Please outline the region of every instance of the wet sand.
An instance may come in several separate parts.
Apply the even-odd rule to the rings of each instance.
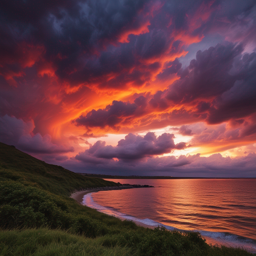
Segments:
[[[71,194],[70,198],[72,198],[76,200],[79,204],[82,204],[84,195],[88,193],[96,192],[101,191],[118,190],[126,189],[139,188],[145,188],[152,187],[154,186],[142,185],[135,185],[126,184],[122,185],[109,187],[103,187],[93,188],[89,188],[85,190],[77,191]]]
[[[114,187],[107,187],[95,188],[79,191],[72,193],[70,197],[77,201],[79,204],[83,204],[83,197],[88,193],[96,192],[101,191],[118,190],[125,189],[149,187],[149,186],[129,185],[120,185],[122,186]],[[216,238],[217,239],[213,238],[204,236],[203,237],[209,245],[218,246],[235,247],[239,247],[252,253],[255,253],[256,255],[256,248],[248,246],[249,247],[236,246],[238,245],[231,242],[225,241],[224,241],[220,239]],[[154,229],[155,227],[136,221],[133,221],[137,224],[136,225],[146,228]],[[120,218],[121,220],[125,220],[124,218]]]

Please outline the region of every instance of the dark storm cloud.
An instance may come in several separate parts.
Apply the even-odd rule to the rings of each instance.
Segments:
[[[105,109],[93,110],[89,112],[86,116],[81,116],[77,119],[74,121],[78,126],[82,125],[88,127],[99,127],[104,128],[102,127],[108,126],[114,128],[120,124],[121,122],[125,122],[128,118],[135,115],[139,115],[143,114],[145,106],[146,106],[146,99],[142,96],[138,97],[140,98],[135,99],[135,103],[126,103],[119,101],[114,101],[113,100],[112,105],[108,105]]]
[[[167,51],[171,42],[170,36],[165,29],[152,29],[149,33],[142,35],[136,40],[135,51],[140,55],[142,59],[151,59],[160,56]]]
[[[63,80],[67,80],[71,85],[94,83],[100,83],[101,88],[125,88],[125,84],[133,82],[135,86],[140,86],[149,81],[152,76],[150,68],[151,63],[143,64],[138,62],[170,55],[181,52],[184,45],[192,43],[195,38],[201,38],[207,29],[214,27],[216,16],[220,22],[225,18],[232,22],[236,22],[238,15],[240,23],[249,19],[254,21],[255,5],[254,1],[246,1],[235,5],[229,1],[169,1],[165,2],[143,1],[121,1],[116,0],[108,1],[103,0],[99,1],[68,0],[62,1],[25,1],[3,0],[0,4],[0,31],[1,37],[0,42],[1,64],[5,66],[1,73],[5,77],[22,75],[22,67],[29,66],[40,59],[45,59],[53,65],[55,74]],[[159,79],[166,77],[173,72],[177,72],[179,65],[175,65],[171,68],[169,67],[159,75]],[[107,83],[105,77],[99,78],[110,73],[118,75]],[[135,71],[127,74],[127,70],[135,66],[140,68]],[[221,22],[222,27],[227,27],[227,22]],[[157,61],[154,68],[160,68]],[[220,7],[223,10],[216,14]],[[247,34],[252,34],[250,29]]]
[[[175,74],[179,71],[182,66],[182,64],[178,61],[180,60],[176,59],[174,61],[166,63],[165,65],[165,69],[161,73],[157,75],[157,78],[161,80],[165,80],[169,78],[171,74],[172,75]]]
[[[222,1],[220,7],[222,10],[221,15],[225,16],[225,19],[229,21],[230,23],[228,27],[224,32],[225,26],[221,29],[221,23],[217,22],[217,26],[220,30],[221,33],[226,32],[225,36],[229,41],[234,42],[242,42],[245,44],[255,44],[256,40],[256,21],[255,17],[256,11],[256,4],[254,0],[241,1],[237,0],[230,0],[226,1]]]
[[[121,1],[115,0],[107,1],[103,0],[99,1],[68,0],[62,1],[5,1],[0,2],[0,32],[1,36],[0,45],[1,61],[5,69],[2,73],[6,76],[21,75],[21,69],[43,59],[54,66],[54,72],[60,79],[68,81],[70,85],[94,83],[100,83],[102,87],[123,88],[125,83],[134,82],[134,86],[140,86],[151,79],[151,68],[159,68],[159,63],[154,64],[150,63],[144,64],[138,62],[165,56],[171,56],[182,51],[183,44],[181,35],[177,40],[174,35],[187,32],[191,21],[195,22],[195,17],[200,20],[201,13],[197,13],[199,6],[205,6],[204,10],[210,13],[217,9],[218,2],[200,1],[195,2],[187,1],[181,3],[174,1],[170,2],[138,1]],[[100,77],[113,72],[118,75],[113,81],[103,83]],[[139,65],[139,69],[125,77],[120,71],[126,72],[133,67]],[[188,31],[193,33],[192,37],[202,36],[202,32]],[[175,71],[170,69],[165,71],[163,75]],[[15,68],[9,65],[13,63],[18,64]],[[132,36],[141,34],[139,37]],[[15,73],[12,69],[16,69]]]
[[[137,16],[137,12],[143,8],[145,1],[129,1],[129,3],[112,0],[112,1],[73,1],[68,0],[60,1],[57,0],[53,1],[7,1],[3,0],[1,3],[1,12],[2,20],[18,28],[18,32],[22,33],[23,37],[31,38],[38,42],[45,43],[49,48],[49,52],[56,53],[61,52],[64,56],[77,45],[78,40],[82,47],[92,47],[94,43],[104,42],[104,40],[110,40],[119,34],[125,25],[127,29],[139,27],[141,21]],[[57,49],[58,45],[61,48]]]
[[[210,123],[220,123],[228,120],[232,118],[236,119],[240,119],[249,115],[256,112],[256,72],[255,74],[256,67],[256,53],[249,54],[245,54],[238,59],[234,63],[233,68],[230,72],[237,79],[233,87],[221,95],[216,101],[213,108],[210,109],[210,113],[208,121]]]
[[[94,74],[102,75],[108,72],[114,72],[117,76],[110,81],[103,83],[100,82],[100,87],[121,88],[125,86],[125,84],[133,82],[135,86],[140,86],[144,84],[152,78],[152,74],[149,74],[153,67],[158,68],[160,67],[157,61],[163,59],[169,60],[167,58],[175,59],[175,56],[182,53],[184,44],[189,44],[190,37],[183,38],[182,36],[177,36],[177,34],[186,33],[186,30],[189,25],[189,21],[186,14],[189,13],[193,16],[196,12],[196,10],[205,1],[198,1],[197,3],[193,3],[193,8],[190,9],[191,5],[188,0],[185,5],[174,2],[170,5],[164,2],[160,9],[155,12],[150,18],[150,24],[148,33],[142,34],[138,37],[131,35],[129,44],[123,44],[118,47],[111,47],[102,53],[97,61],[87,64],[85,69],[81,69],[80,73],[74,74],[74,76],[81,75],[80,79],[83,80],[91,79],[96,76]],[[159,80],[167,79],[170,75],[175,73],[180,69],[181,65],[177,59],[166,64],[165,65],[163,72],[158,75]],[[137,67],[136,73],[128,72],[133,66]],[[191,38],[196,38],[198,33],[194,33]],[[152,67],[152,60],[157,60]],[[174,18],[179,15],[179,20]],[[171,20],[172,24],[168,25]],[[154,11],[154,3],[152,8]],[[150,64],[146,62],[150,60]],[[119,72],[125,72],[125,74],[121,73]]]
[[[167,99],[176,103],[185,103],[190,102],[196,99],[203,99],[213,97],[220,95],[232,87],[236,79],[228,73],[236,56],[240,54],[243,50],[242,46],[240,45],[237,46],[232,44],[228,44],[227,46],[222,45],[218,45],[215,47],[211,47],[207,50],[203,51],[198,51],[196,55],[196,59],[192,60],[189,66],[185,69],[180,72],[180,79],[173,84],[167,94]]]
[[[80,64],[78,71],[70,75],[67,72],[64,76],[72,82],[81,83],[85,81],[99,84],[99,88],[104,88],[125,89],[128,84],[136,87],[140,87],[151,80],[154,73],[158,71],[161,68],[160,59],[170,52],[168,49],[171,45],[173,40],[169,35],[169,32],[164,29],[152,29],[148,33],[140,35],[139,37],[131,37],[130,43],[118,45],[118,47],[110,46],[97,57],[86,60],[86,62]],[[108,74],[116,75],[113,78],[107,79]],[[165,72],[174,72],[176,63],[174,63],[173,70],[168,70]],[[146,62],[150,59],[150,63]]]
[[[163,96],[163,92],[159,91],[157,93],[153,95],[153,96],[149,102],[150,105],[155,109],[164,110],[168,108],[169,106],[168,102]]]
[[[172,134],[165,133],[158,137],[153,133],[149,131],[144,137],[130,133],[123,139],[119,141],[117,147],[110,146],[106,146],[104,141],[98,141],[92,146],[84,152],[80,153],[76,157],[76,159],[87,162],[90,157],[102,159],[111,159],[116,158],[122,160],[129,161],[141,159],[147,157],[168,153],[175,149],[183,149],[187,146],[183,142],[176,144],[173,142],[174,135]]]
[[[161,115],[169,120],[169,124],[174,125],[181,125],[185,123],[189,123],[198,122],[205,120],[207,116],[207,114],[203,113],[203,114],[181,108],[181,109],[171,111],[171,112],[164,114]]]
[[[24,49],[31,50],[26,48],[33,47],[41,47],[41,51],[44,57],[49,61],[53,62],[56,68],[56,74],[60,77],[64,78],[82,65],[81,56],[87,57],[95,53],[97,47],[103,47],[107,44],[114,42],[116,43],[123,32],[140,28],[145,20],[136,14],[145,6],[145,1],[131,1],[127,2],[113,1],[72,1],[68,0],[64,1],[4,1],[0,2],[0,12],[1,16],[0,23],[0,32],[1,36],[0,43],[1,62],[7,64],[11,62],[24,61],[26,54],[24,54]]]
[[[197,106],[197,110],[199,113],[204,112],[210,109],[210,103],[205,102],[201,101]]]
[[[230,44],[218,45],[202,52],[198,50],[196,57],[187,68],[180,71],[180,79],[175,82],[167,92],[166,98],[172,102],[186,104],[199,99],[207,99],[212,101],[212,103],[201,101],[197,106],[198,113],[207,112],[207,122],[211,124],[219,123],[233,119],[240,119],[256,112],[256,76],[255,72],[256,68],[256,53],[242,53],[243,49],[241,45]]]
[[[256,53],[242,54],[243,46],[229,43],[222,45],[219,44],[204,51],[198,51],[195,59],[191,61],[190,65],[184,69],[180,68],[179,62],[175,61],[170,64],[172,69],[176,67],[181,78],[176,81],[166,91],[159,91],[149,97],[148,101],[143,97],[143,107],[134,103],[114,102],[105,109],[93,110],[86,115],[79,118],[75,121],[77,125],[83,125],[87,127],[99,127],[103,128],[107,126],[113,127],[126,121],[127,117],[135,118],[159,111],[166,110],[172,106],[184,105],[188,104],[190,109],[194,105],[193,109],[189,110],[182,108],[173,110],[160,115],[158,119],[169,119],[169,125],[175,125],[185,123],[190,123],[195,121],[206,120],[208,123],[213,124],[234,119],[240,119],[249,115],[256,111],[256,103],[255,99],[256,95],[256,76],[254,70],[256,70]]]

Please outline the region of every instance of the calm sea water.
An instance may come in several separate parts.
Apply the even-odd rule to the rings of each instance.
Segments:
[[[142,222],[142,223],[154,226],[162,225],[171,230],[176,229],[190,231],[198,231],[204,236],[225,241],[231,242],[244,247],[249,246],[252,250],[256,249],[256,179],[180,179],[172,180],[134,179],[116,180],[112,181],[123,183],[149,185],[153,185],[153,188],[142,188],[121,190],[103,191],[86,195],[84,199],[84,204],[105,213],[119,217]]]

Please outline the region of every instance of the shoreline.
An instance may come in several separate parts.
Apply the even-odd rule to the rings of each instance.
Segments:
[[[136,185],[125,184],[117,186],[109,187],[90,188],[72,193],[69,198],[72,198],[78,202],[79,204],[83,205],[83,199],[86,194],[91,193],[102,191],[119,190],[125,189],[140,188],[144,188],[151,187],[153,186],[143,185]],[[256,254],[256,246],[255,248],[250,246],[246,247],[242,246],[235,246],[232,242],[224,241],[220,238],[215,238],[217,239],[211,238],[213,237],[202,236],[203,239],[205,239],[207,244],[212,246],[216,246],[220,247],[223,246],[235,248],[241,248],[251,253],[252,253]],[[145,224],[138,221],[132,221],[138,226],[140,226],[146,228],[152,229],[156,228],[156,227]],[[117,217],[123,221],[126,218]]]
[[[121,183],[119,186],[101,187],[94,188],[90,188],[78,191],[73,192],[70,196],[70,198],[72,198],[78,202],[80,204],[82,204],[82,201],[85,194],[95,192],[102,191],[119,190],[125,189],[140,188],[147,188],[152,187],[154,186],[144,185],[135,185],[125,184],[121,185]]]
[[[152,187],[154,186],[144,185],[135,185],[125,184],[123,185],[116,186],[110,187],[105,187],[93,188],[89,188],[85,190],[77,191],[71,194],[70,197],[77,201],[78,203],[82,205],[84,196],[89,193],[97,192],[101,191],[120,190],[124,189],[141,188],[145,188]],[[140,226],[146,228],[154,229],[156,227],[153,227],[137,221],[132,221],[138,226]],[[123,221],[126,219],[124,218],[119,217],[119,219],[121,219]]]

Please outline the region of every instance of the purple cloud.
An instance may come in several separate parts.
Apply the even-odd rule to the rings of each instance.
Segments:
[[[26,152],[30,153],[39,154],[57,154],[71,152],[75,151],[73,147],[66,147],[59,145],[53,143],[50,135],[46,135],[42,136],[42,135],[38,133],[33,136],[34,123],[30,121],[26,123],[22,120],[6,115],[0,118],[0,142],[15,146],[19,149]]]
[[[114,101],[113,100],[112,105],[108,105],[105,109],[93,110],[88,113],[84,116],[85,115],[82,115],[77,119],[74,121],[76,125],[80,126],[81,125],[88,127],[99,127],[104,128],[102,127],[108,126],[114,128],[120,124],[121,123],[126,121],[129,117],[134,116],[139,116],[143,114],[145,112],[146,100],[143,96],[141,96],[134,100],[135,103],[125,103],[121,101]]]
[[[187,145],[183,142],[175,144],[173,140],[174,136],[173,134],[164,133],[158,137],[153,133],[149,131],[144,137],[130,133],[123,139],[119,141],[116,147],[105,145],[105,142],[98,141],[86,151],[76,156],[76,159],[81,160],[87,161],[89,156],[96,157],[100,159],[112,159],[116,158],[121,160],[128,161],[136,160],[144,158],[171,152],[172,150],[179,149],[184,149]]]
[[[196,155],[190,155],[186,156],[182,155],[177,158],[173,156],[159,157],[154,157],[146,158],[142,161],[128,161],[124,166],[123,161],[116,161],[109,159],[98,158],[94,156],[90,156],[87,154],[80,153],[75,159],[62,163],[65,167],[78,172],[84,172],[101,174],[124,175],[158,175],[163,176],[186,177],[255,177],[256,153],[251,153],[245,156],[236,158],[224,157],[220,154],[215,154],[208,157],[203,157],[198,154]]]

